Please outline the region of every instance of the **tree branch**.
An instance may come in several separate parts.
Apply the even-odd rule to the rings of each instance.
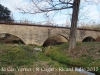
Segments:
[[[26,13],[30,14],[43,13],[48,12],[46,13],[53,11],[57,11],[66,9],[73,8],[73,3],[70,2],[73,0],[66,0],[68,1],[64,0],[65,1],[59,0],[55,2],[54,0],[38,0],[34,1],[36,0],[31,0],[34,6],[33,7],[37,9],[34,10],[33,8],[33,12],[29,10],[29,7],[28,9],[18,8],[17,9],[23,12],[20,12],[25,14]],[[38,5],[43,2],[47,3],[47,6],[45,5],[41,7],[41,5]]]

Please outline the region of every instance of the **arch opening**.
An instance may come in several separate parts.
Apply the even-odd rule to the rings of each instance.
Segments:
[[[43,47],[49,46],[52,45],[56,45],[61,44],[69,41],[63,36],[59,35],[55,35],[55,36],[48,37],[48,39],[43,43]]]
[[[92,42],[96,41],[94,38],[89,36],[89,37],[84,38],[82,41],[83,42]]]
[[[14,35],[7,33],[1,33],[0,36],[0,43],[9,44],[25,44],[20,38]]]

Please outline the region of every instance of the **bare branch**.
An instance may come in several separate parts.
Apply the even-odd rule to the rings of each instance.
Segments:
[[[68,4],[73,5],[73,3],[69,3],[73,0],[68,0],[70,1],[67,0],[67,3],[65,0],[64,1],[60,0],[58,1],[61,2],[63,4]]]
[[[31,8],[24,8],[26,9],[20,8],[16,8],[21,11],[21,13],[35,14],[39,13],[43,13],[48,12],[46,13],[53,11],[57,11],[66,9],[73,8],[73,4],[72,2],[71,4],[72,0],[31,0],[33,6],[31,6],[35,9],[31,10],[29,9]],[[43,5],[42,7],[42,3],[44,3]]]

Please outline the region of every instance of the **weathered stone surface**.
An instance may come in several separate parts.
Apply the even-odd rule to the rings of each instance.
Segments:
[[[46,40],[50,37],[55,36],[53,37],[52,41],[53,39],[57,41],[55,42],[63,41],[66,39],[61,40],[62,37],[67,39],[68,42],[70,29],[64,28],[50,27],[49,25],[48,27],[44,26],[36,26],[32,25],[34,26],[22,25],[16,25],[4,24],[0,24],[0,34],[4,33],[8,33],[14,35],[18,37],[26,44],[30,44],[43,45]],[[98,37],[100,37],[100,31],[96,31],[86,30],[79,30],[78,28],[77,32],[77,36],[76,41],[77,41],[81,42],[84,38],[89,37],[91,37],[95,39]],[[57,37],[60,36],[60,38]]]

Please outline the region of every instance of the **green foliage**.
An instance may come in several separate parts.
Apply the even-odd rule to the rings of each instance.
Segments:
[[[12,19],[10,15],[11,11],[6,7],[4,7],[4,6],[0,4],[0,21],[12,21]]]
[[[61,63],[67,64],[69,61],[66,56],[66,54],[58,50],[58,47],[52,47],[48,49],[43,52],[45,53],[52,58],[52,59],[57,61]]]
[[[98,66],[100,68],[100,60],[98,60],[94,59],[91,55],[87,54],[82,54],[80,57],[76,58],[78,57],[73,57],[73,54],[72,56],[67,54],[67,48],[64,46],[67,44],[64,44],[60,45],[52,46],[45,48],[44,47],[44,52],[47,56],[52,57],[50,58],[60,63],[65,64],[71,66],[69,65],[74,66],[80,66],[81,68],[81,66],[85,68],[90,67]],[[88,44],[84,43],[77,43],[78,46],[82,44],[87,44],[85,45],[89,44],[91,44],[93,43],[86,43]],[[89,52],[91,48],[92,51],[96,49],[92,47],[94,46],[91,46],[90,45]],[[100,73],[100,69],[99,70],[99,71],[96,72]],[[66,49],[66,54],[64,50]],[[100,43],[95,43],[96,44],[100,44]],[[52,64],[51,62],[50,64]],[[93,44],[94,45],[94,42]]]
[[[80,55],[80,57],[76,57],[75,55],[69,55],[67,51],[68,47],[68,43],[66,43],[59,45],[49,46],[44,48],[39,46],[30,45],[26,46],[27,45],[20,45],[22,44],[15,46],[17,45],[10,45],[0,44],[0,66],[8,67],[9,66],[14,67],[18,66],[16,67],[21,66],[19,67],[23,66],[27,66],[30,67],[28,66],[35,67],[33,66],[37,67],[35,66],[42,67],[44,66],[49,67],[47,66],[54,67],[61,67],[74,66],[78,66],[82,67],[81,66],[85,68],[88,67],[94,67],[94,66],[99,68],[99,70],[96,72],[100,73],[100,64],[100,60],[96,59],[95,59],[90,55],[87,53],[83,53],[85,54]],[[94,51],[93,49],[95,49],[93,46],[94,44],[95,46],[96,42],[95,45],[94,42],[92,46],[90,45],[88,46],[92,48],[90,48],[88,48],[89,51]],[[43,49],[43,53],[42,51],[34,51],[34,48],[41,48]],[[91,44],[93,43],[82,43],[82,44],[86,45]],[[80,43],[78,43],[77,46],[81,45],[81,43]],[[0,72],[1,73],[2,73],[1,75],[5,72]],[[89,49],[93,48],[91,49],[93,50],[91,50]],[[97,43],[98,44],[100,44],[100,43]],[[100,50],[99,48],[98,50]],[[11,74],[13,75],[13,73]]]
[[[53,67],[56,66],[62,66],[64,65],[57,63],[59,62],[54,61],[49,57],[48,57],[41,51],[34,51],[34,48],[43,48],[39,46],[29,45],[25,46],[27,45],[20,45],[22,44],[15,46],[17,45],[11,45],[7,44],[9,45],[4,44],[0,44],[0,58],[1,56],[0,61],[0,65],[6,67],[11,66],[17,68],[15,67],[22,66],[32,66],[30,67],[35,66],[40,66],[38,65],[45,66],[40,62],[48,62],[44,65],[53,66]]]
[[[19,66],[31,64],[34,62],[32,62],[34,57],[35,58],[36,58],[31,51],[25,50],[24,51],[24,46],[8,46],[10,47],[6,46],[5,45],[5,50],[4,48],[0,54],[1,59],[0,57],[0,63],[3,65],[8,65]]]

